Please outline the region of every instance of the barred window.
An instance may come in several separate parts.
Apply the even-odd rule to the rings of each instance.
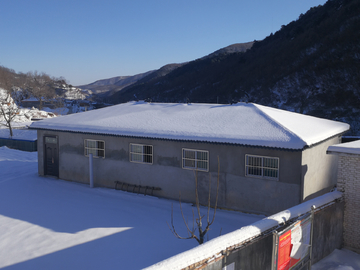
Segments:
[[[130,147],[130,161],[132,162],[141,163],[145,163],[152,164],[153,162],[153,147],[152,145],[132,144],[131,142]]]
[[[204,171],[208,171],[209,169],[209,152],[207,151],[199,150],[187,149],[183,149],[182,152],[182,164],[183,168],[190,169],[194,169]]]
[[[94,157],[100,157],[105,158],[105,143],[104,141],[96,140],[85,139],[84,146],[84,152],[85,156],[89,156],[91,153],[93,156]]]
[[[254,176],[266,178],[275,179],[277,180],[279,177],[279,158],[273,157],[257,156],[251,155],[247,155],[245,156],[246,160],[245,162],[246,170],[246,176]]]

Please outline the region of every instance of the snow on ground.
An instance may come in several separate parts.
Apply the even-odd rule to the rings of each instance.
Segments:
[[[66,91],[64,94],[67,100],[68,99],[81,100],[85,99],[89,96],[92,95],[92,91],[90,90],[84,90],[79,88],[73,87],[65,87]]]
[[[170,222],[171,204],[174,203],[174,213],[175,225],[180,234],[186,235],[178,203],[163,199],[102,188],[91,189],[86,185],[50,178],[40,177],[37,173],[37,153],[13,150],[0,146],[0,268],[11,269],[141,269],[171,257],[184,251],[195,253],[191,248],[200,249],[195,240],[181,240],[174,237],[165,222]],[[222,234],[230,233],[219,238],[225,239],[236,238],[240,227],[251,224],[259,230],[270,219],[277,223],[276,217],[286,215],[290,218],[303,210],[304,206],[297,206],[292,210],[269,217],[261,221],[262,216],[244,214],[233,211],[218,211],[210,233],[210,238],[217,237],[222,227]],[[332,254],[313,266],[313,270],[360,270],[360,255],[347,250],[335,250]],[[191,204],[182,204],[187,220],[192,220]],[[203,247],[214,245],[214,239]],[[327,196],[337,196],[336,192]]]
[[[48,107],[44,107],[43,110],[43,111],[48,112],[55,113],[53,114],[60,115],[67,115],[69,111],[69,108],[65,107],[63,107],[52,109]]]
[[[56,116],[53,112],[49,112],[42,110],[37,109],[33,107],[34,108],[20,108],[19,113],[16,117],[15,116],[14,122],[27,122],[31,121],[31,119],[35,118],[39,119],[52,118]]]
[[[335,250],[328,256],[311,267],[312,270],[359,270],[360,268],[360,254],[344,249],[340,250]]]
[[[87,185],[38,176],[37,169],[37,153],[12,150],[1,146],[0,154],[0,268],[11,269],[140,269],[151,265],[196,246],[197,242],[193,240],[181,240],[174,237],[167,225],[171,218],[171,206],[174,202],[174,223],[179,233],[186,236],[186,231],[177,202],[154,197],[134,194],[103,188],[90,189]],[[244,214],[233,211],[218,211],[213,225],[209,234],[211,238],[218,236],[221,229],[222,235],[259,220],[263,216]],[[183,203],[183,209],[187,220],[192,221],[192,205]]]
[[[7,91],[3,90],[5,89],[0,88],[0,100],[8,102],[2,105],[6,113],[8,106],[12,106],[13,110],[18,110],[15,117],[12,122],[14,123],[14,126],[19,125],[21,123],[25,124],[26,123],[30,124],[32,118],[42,119],[47,118],[52,118],[56,116],[55,114],[66,114],[69,110],[66,108],[60,108],[56,109],[44,108],[44,110],[40,110],[33,107],[34,108],[24,108],[17,106],[12,98],[8,96]],[[5,120],[3,116],[4,115],[0,115],[0,126],[5,123]],[[32,99],[27,99],[30,100]]]

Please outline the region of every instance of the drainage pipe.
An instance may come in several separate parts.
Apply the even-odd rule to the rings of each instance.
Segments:
[[[94,186],[93,171],[93,155],[91,152],[89,155],[89,168],[90,184],[90,188],[93,188]]]

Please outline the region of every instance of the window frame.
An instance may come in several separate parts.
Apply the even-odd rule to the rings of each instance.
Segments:
[[[248,177],[252,177],[256,178],[265,179],[276,181],[279,181],[280,165],[280,159],[279,157],[275,157],[263,156],[257,155],[245,154],[245,176]],[[248,160],[248,156],[249,157],[261,158],[261,166],[256,166],[247,164]],[[270,159],[277,160],[277,168],[267,167],[264,166],[264,159]],[[277,171],[277,175],[276,177],[268,176],[264,175],[264,169],[272,170]],[[261,170],[261,175],[251,174],[249,174],[249,170],[250,166],[252,168],[260,168]]]
[[[201,171],[208,172],[209,170],[209,151],[207,150],[203,150],[186,148],[182,148],[182,168],[184,169]],[[184,155],[185,151],[190,151],[195,152],[195,157],[194,159],[186,158]],[[198,159],[198,153],[205,153],[207,154],[207,158],[206,160]],[[206,165],[207,163],[206,169],[200,168],[196,165],[198,165],[198,161],[206,162]],[[194,161],[195,166],[194,167],[186,166],[185,163],[186,160],[190,160]]]
[[[133,163],[137,163],[144,164],[152,165],[153,164],[154,154],[154,149],[153,145],[144,144],[134,143],[129,143],[129,161]],[[142,153],[134,152],[132,152],[132,145],[139,146],[143,147],[142,148]],[[132,160],[132,154],[141,154],[142,158],[142,161],[134,160]],[[151,154],[148,154],[144,153],[144,147],[151,147]],[[151,162],[148,162],[144,161],[144,157],[147,157],[145,156],[150,156],[151,158]]]
[[[97,155],[92,154],[94,158],[105,158],[105,141],[101,140],[89,139],[84,139],[84,155],[87,157],[89,157],[89,154],[87,150],[96,150],[97,152],[99,151],[103,151],[103,156]],[[95,143],[102,142],[103,144],[103,148],[99,148],[97,143],[96,147],[89,147],[87,143],[88,141],[97,142]]]

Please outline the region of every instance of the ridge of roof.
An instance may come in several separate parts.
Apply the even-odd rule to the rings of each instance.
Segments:
[[[304,141],[306,146],[310,147],[337,135],[342,135],[350,129],[350,125],[349,124],[327,119],[312,116],[290,111],[269,107],[262,105],[254,104],[258,107],[267,115],[273,119],[275,119],[275,114],[277,117],[275,121],[294,134],[301,140]],[[289,117],[291,117],[293,121],[288,121]],[[295,121],[302,117],[301,121]],[[330,129],[332,130],[331,134],[328,130]],[[282,124],[286,121],[286,125]]]
[[[302,138],[297,134],[295,133],[287,127],[285,126],[274,118],[275,117],[270,116],[268,113],[263,110],[264,106],[253,103],[251,103],[254,107],[258,109],[264,116],[264,117],[268,118],[275,123],[281,127],[286,131],[292,135],[292,136],[296,137],[301,141],[302,141],[304,145],[303,147],[309,146],[303,138]],[[279,110],[278,108],[277,110]]]

